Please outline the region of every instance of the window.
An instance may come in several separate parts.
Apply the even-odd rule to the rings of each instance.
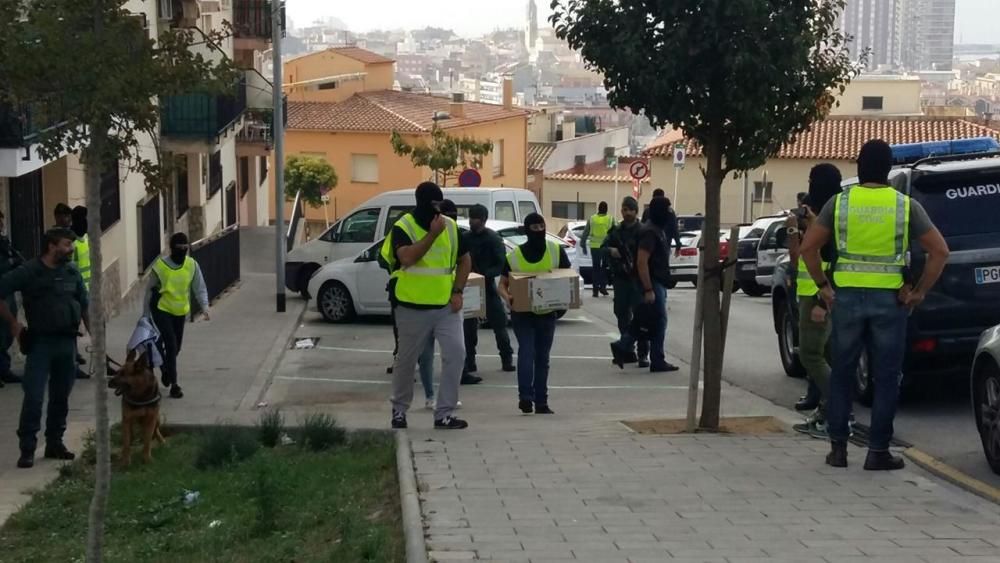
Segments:
[[[378,162],[377,155],[371,154],[352,154],[351,158],[352,164],[352,182],[359,183],[378,183],[379,179]]]
[[[261,185],[267,180],[268,170],[268,162],[267,157],[261,156],[259,159],[259,181]]]
[[[493,166],[493,177],[500,177],[504,175],[504,140],[500,140],[495,142],[494,141],[492,154]]]
[[[159,6],[159,19],[166,20],[172,20],[174,13],[173,4],[173,0],[159,0],[158,4]]]
[[[184,215],[190,208],[189,197],[188,170],[188,160],[186,155],[177,155],[175,160],[176,164],[176,177],[175,186],[176,208],[177,219]]]
[[[106,231],[121,219],[120,190],[119,163],[116,160],[105,173],[101,173],[101,182],[100,186],[101,200],[101,226],[102,232]]]
[[[329,82],[327,83],[323,83],[318,85],[317,89],[320,90],[332,90],[337,88],[339,83],[335,82]]]
[[[522,221],[528,214],[539,212],[534,202],[530,201],[518,201],[518,207],[521,217]]]
[[[211,155],[209,162],[209,186],[208,197],[211,198],[222,189],[223,179],[223,171],[221,157],[221,151],[217,151]]]
[[[515,208],[513,202],[505,201],[500,201],[495,203],[494,218],[495,220],[516,222]]]
[[[242,198],[248,193],[250,181],[249,180],[249,173],[250,169],[249,164],[249,157],[241,157],[240,160],[239,180],[240,198]]]
[[[773,188],[773,182],[769,182],[765,185],[761,182],[754,182],[753,203],[761,203],[763,202],[768,203],[772,202]]]
[[[349,216],[340,222],[321,237],[322,240],[329,242],[356,243],[374,243],[378,220],[380,215],[380,209],[364,209]]]
[[[882,110],[884,106],[884,98],[881,96],[864,96],[862,99],[862,110]]]
[[[566,202],[552,201],[552,217],[573,220],[584,220],[588,218],[588,211],[593,212],[596,210],[596,204],[592,203],[576,202]]]

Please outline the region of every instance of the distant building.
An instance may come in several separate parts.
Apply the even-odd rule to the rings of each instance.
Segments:
[[[863,75],[854,79],[847,87],[842,95],[838,96],[839,105],[831,108],[830,115],[837,116],[922,116],[921,98],[922,80],[915,76]]]
[[[876,69],[882,66],[894,66],[898,61],[896,55],[896,40],[897,0],[849,0],[841,19],[841,29],[854,40],[848,45],[853,58],[857,58],[867,49],[871,50],[867,63],[869,69]]]
[[[897,43],[902,65],[909,70],[950,70],[953,64],[956,4],[956,0],[896,0],[899,4],[897,9],[898,31]]]
[[[535,46],[538,36],[538,10],[535,0],[529,0],[527,6],[527,13],[525,33],[525,44],[526,50],[530,52]]]

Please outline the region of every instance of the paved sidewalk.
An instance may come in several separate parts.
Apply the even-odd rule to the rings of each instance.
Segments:
[[[305,302],[297,297],[289,297],[287,313],[277,315],[274,308],[275,283],[273,274],[260,272],[267,261],[263,258],[272,248],[269,230],[255,229],[241,232],[242,281],[216,303],[212,311],[212,321],[192,323],[186,326],[183,347],[179,358],[180,382],[186,396],[178,401],[164,397],[161,410],[166,430],[173,424],[209,424],[221,421],[251,423],[259,414],[253,409],[269,378],[275,361],[296,326]],[[59,463],[38,457],[35,468],[27,471],[15,468],[18,451],[16,431],[22,394],[18,385],[9,385],[0,390],[0,524],[30,498],[29,493],[42,487],[56,477]],[[85,434],[93,427],[94,387],[100,379],[77,380],[71,399],[67,443],[73,451],[80,451]],[[133,307],[122,312],[107,325],[109,355],[119,361],[124,361],[125,346],[141,313],[141,308]],[[109,403],[112,425],[120,420],[120,401],[109,392]],[[86,341],[81,339],[81,353],[85,353]],[[22,368],[19,364],[14,371],[20,373]],[[112,444],[113,451],[121,444]]]
[[[479,417],[476,428],[467,432],[410,431],[431,558],[438,561],[471,560],[517,563],[584,561],[591,563],[688,562],[708,563],[781,562],[795,563],[1000,561],[1000,508],[950,486],[915,468],[889,474],[862,471],[864,450],[852,449],[849,470],[836,470],[822,464],[827,444],[792,434],[767,437],[716,436],[712,435],[657,437],[636,435],[614,422],[597,422],[568,429],[537,416],[519,418],[521,428],[490,431],[490,422]],[[739,389],[726,388],[727,396],[748,395]],[[756,414],[773,409],[762,403]]]

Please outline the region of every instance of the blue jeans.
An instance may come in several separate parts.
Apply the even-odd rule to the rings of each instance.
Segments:
[[[849,436],[848,420],[852,409],[852,389],[862,352],[867,354],[874,389],[869,449],[873,451],[888,451],[893,432],[893,425],[899,394],[899,386],[905,349],[908,311],[898,303],[897,291],[848,288],[839,288],[836,294],[836,301],[832,311],[832,350],[833,362],[827,408],[828,431],[832,441],[846,442]]]
[[[518,342],[518,351],[517,366],[519,399],[533,401],[539,405],[548,405],[548,388],[547,384],[549,372],[550,353],[553,344],[556,321],[555,314],[539,315],[528,313],[513,313],[512,318],[513,329]]]
[[[666,287],[653,281],[653,289],[655,297],[654,303],[648,304],[641,302],[637,307],[638,309],[652,307],[655,319],[650,336],[649,349],[651,368],[661,368],[666,365],[665,350],[665,339],[668,321],[666,307],[667,291]],[[617,342],[622,350],[633,350],[638,336],[630,330]]]
[[[433,380],[434,368],[434,354],[435,346],[433,337],[430,337],[425,348],[418,358],[418,367],[421,383],[427,400],[431,400],[435,397]]]
[[[40,429],[44,401],[47,387],[49,393],[47,410],[45,434],[47,446],[54,446],[61,444],[66,427],[66,420],[68,413],[68,402],[76,377],[75,336],[50,336],[34,335],[31,349],[27,355],[22,386],[24,394],[17,433],[22,452],[34,452],[37,445],[37,434]]]
[[[597,248],[590,248],[590,252],[592,257],[592,283],[594,295],[600,290],[606,289],[607,283],[608,250],[599,247]]]

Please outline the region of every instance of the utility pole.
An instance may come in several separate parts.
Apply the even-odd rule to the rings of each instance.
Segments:
[[[284,203],[285,197],[284,174],[284,138],[283,89],[282,83],[283,73],[281,51],[282,31],[282,13],[283,3],[279,0],[271,3],[273,77],[272,81],[273,107],[274,165],[275,189],[275,221],[276,253],[275,257],[276,271],[276,311],[283,314],[286,310],[285,271],[286,241],[284,231]]]

